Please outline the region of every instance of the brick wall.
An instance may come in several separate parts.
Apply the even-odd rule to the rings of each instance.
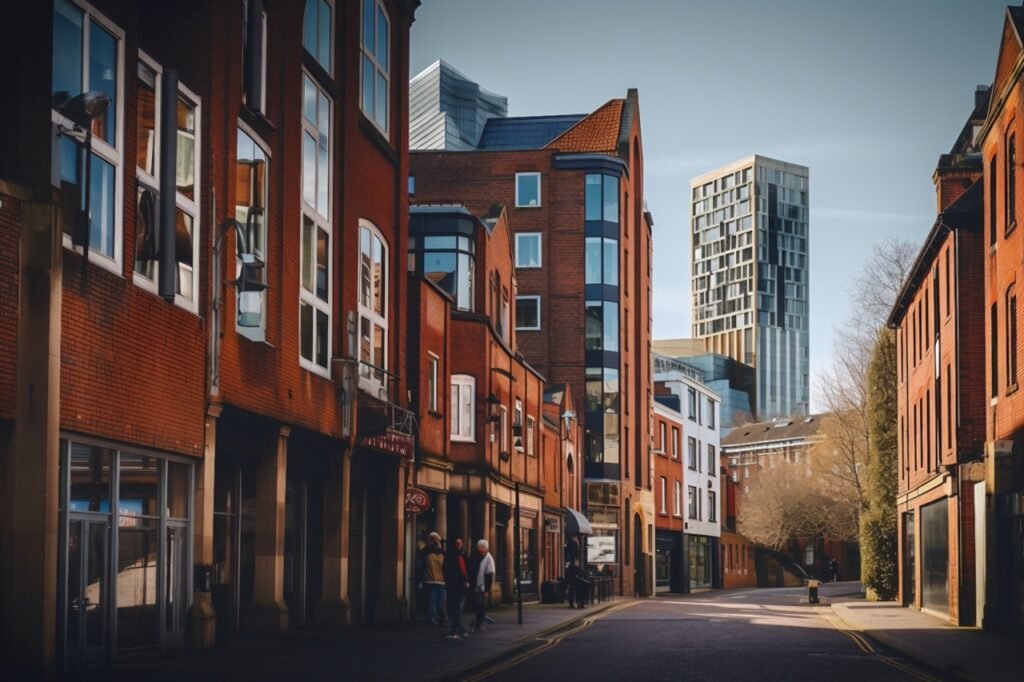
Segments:
[[[19,306],[19,258],[21,219],[21,200],[0,192],[0,419],[13,418],[15,411],[16,364],[18,328],[17,323],[17,313]]]

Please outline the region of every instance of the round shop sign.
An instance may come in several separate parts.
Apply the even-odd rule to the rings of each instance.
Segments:
[[[405,493],[405,512],[413,514],[417,514],[427,510],[430,506],[430,498],[427,492],[421,489],[414,487],[407,487]]]

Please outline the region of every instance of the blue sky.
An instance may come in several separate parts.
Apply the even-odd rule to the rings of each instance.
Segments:
[[[869,255],[873,244],[893,235],[922,242],[935,216],[935,196],[931,178],[938,156],[949,149],[972,108],[975,86],[992,82],[1006,2],[991,0],[702,0],[610,2],[592,0],[424,0],[412,29],[411,74],[415,74],[441,57],[489,90],[508,96],[510,116],[587,112],[638,87],[644,140],[646,196],[655,221],[654,330],[656,338],[690,336],[688,187],[690,178],[754,152],[810,167],[812,409],[817,407],[815,377],[830,364],[834,329],[846,319],[849,280]]]

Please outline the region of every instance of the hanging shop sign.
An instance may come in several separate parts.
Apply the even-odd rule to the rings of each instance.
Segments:
[[[418,514],[429,509],[431,504],[429,494],[425,491],[419,488],[413,487],[407,487],[405,491],[405,513]]]
[[[364,437],[360,442],[361,446],[389,454],[397,455],[409,460],[413,460],[414,446],[414,439],[409,435],[390,431],[384,434]]]

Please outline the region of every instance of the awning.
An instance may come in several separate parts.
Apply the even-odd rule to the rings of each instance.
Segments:
[[[593,532],[590,524],[586,517],[578,511],[571,508],[565,508],[566,514],[566,536],[582,535],[591,536]]]

